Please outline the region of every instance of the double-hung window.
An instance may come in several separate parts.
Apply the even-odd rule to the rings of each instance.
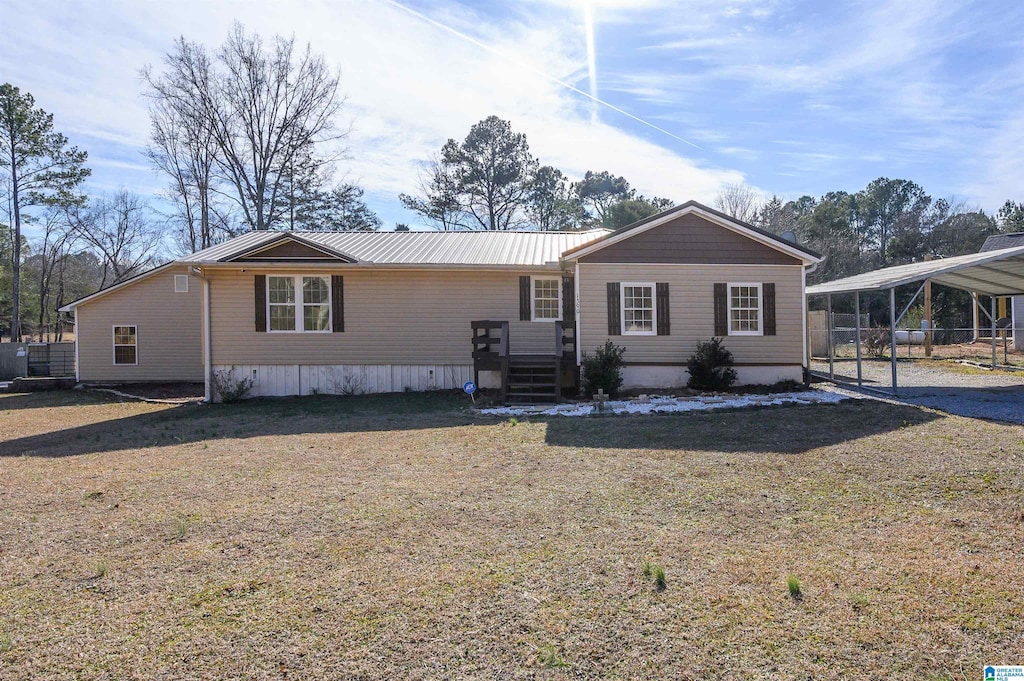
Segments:
[[[281,276],[273,275],[267,277],[269,318],[269,331],[274,332],[329,332],[331,328],[330,323],[330,285],[327,277],[294,275]]]
[[[729,335],[763,335],[761,296],[761,285],[753,283],[743,283],[737,284],[729,283]]]
[[[654,293],[655,287],[653,283],[622,283],[621,288],[621,306],[622,334],[627,335],[656,335],[656,315]]]
[[[113,363],[116,365],[134,365],[138,364],[137,326],[120,325],[113,327]]]
[[[532,281],[532,320],[537,321],[558,321],[561,317],[561,305],[560,278],[546,278],[534,277]]]

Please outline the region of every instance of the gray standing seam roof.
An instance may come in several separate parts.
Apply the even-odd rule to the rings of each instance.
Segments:
[[[226,262],[241,254],[290,235],[296,236],[301,240],[350,257],[361,263],[387,265],[516,266],[534,267],[558,262],[564,252],[609,234],[611,230],[596,229],[578,232],[502,231],[412,232],[251,232],[181,258],[177,262],[196,264],[210,264]]]

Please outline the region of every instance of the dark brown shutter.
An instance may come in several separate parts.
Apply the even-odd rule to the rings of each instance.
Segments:
[[[714,336],[723,337],[728,335],[729,328],[728,319],[728,292],[726,283],[714,283]]]
[[[519,283],[520,315],[520,321],[530,321],[532,318],[531,303],[531,276],[519,276]]]
[[[267,302],[266,297],[267,293],[266,280],[266,275],[254,275],[254,296],[255,330],[258,332],[267,332]]]
[[[331,300],[332,332],[344,332],[345,328],[344,323],[344,287],[343,283],[344,277],[339,275],[332,275],[331,280]]]
[[[562,277],[562,321],[575,321],[575,294],[574,277]]]
[[[762,286],[764,335],[772,336],[776,335],[776,292],[774,283],[763,283]]]
[[[656,283],[656,305],[657,327],[657,336],[670,335],[669,291],[669,283]]]
[[[611,336],[620,336],[621,334],[620,282],[607,282],[607,289],[608,321],[608,334]]]

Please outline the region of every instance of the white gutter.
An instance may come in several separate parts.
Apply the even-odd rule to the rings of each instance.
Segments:
[[[190,274],[202,280],[202,323],[203,345],[204,383],[204,401],[208,403],[212,402],[211,386],[212,358],[212,347],[210,313],[210,283],[208,278],[203,274],[201,269],[196,267],[190,267]]]

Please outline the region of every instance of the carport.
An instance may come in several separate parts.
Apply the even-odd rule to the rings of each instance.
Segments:
[[[990,323],[992,340],[992,368],[997,365],[997,336],[996,297],[1024,295],[1024,245],[1008,248],[885,268],[808,287],[805,291],[809,301],[811,296],[825,296],[827,302],[829,379],[835,380],[832,309],[833,296],[853,294],[854,299],[856,339],[857,385],[863,387],[863,370],[861,344],[862,336],[860,306],[862,293],[888,291],[889,331],[892,395],[898,395],[896,327],[930,282],[970,292],[977,309],[979,295],[992,296],[991,310],[983,310]],[[920,283],[913,297],[901,311],[897,311],[895,290],[898,286]],[[926,303],[926,318],[930,323],[930,310]]]

